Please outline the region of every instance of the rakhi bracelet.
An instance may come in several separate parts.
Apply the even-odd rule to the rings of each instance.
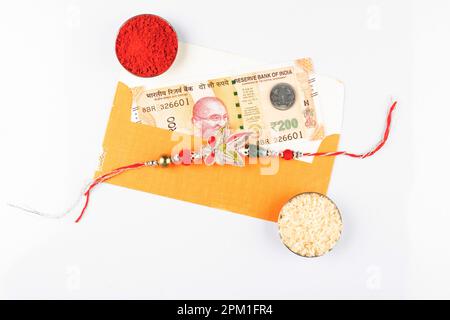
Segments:
[[[157,159],[137,163],[117,168],[94,179],[88,186],[84,193],[85,199],[85,203],[80,215],[75,222],[79,222],[83,216],[88,206],[91,191],[98,185],[124,172],[144,167],[153,167],[166,168],[172,165],[189,165],[199,163],[213,164],[215,163],[222,164],[242,165],[243,159],[235,158],[238,156],[251,157],[278,157],[284,160],[288,160],[299,159],[303,157],[325,157],[346,156],[354,158],[364,159],[372,156],[384,146],[389,136],[392,118],[392,114],[397,104],[396,100],[390,107],[386,120],[386,125],[383,137],[379,143],[371,150],[365,153],[351,153],[346,151],[324,152],[317,152],[311,153],[307,152],[295,151],[289,149],[279,152],[257,147],[257,145],[245,145],[247,134],[236,134],[231,136],[231,140],[227,141],[213,136],[208,140],[208,144],[202,149],[206,152],[193,152],[187,149],[182,150],[174,156],[162,155]],[[225,155],[225,159],[215,159],[219,154],[215,153],[223,148],[223,143],[232,148],[235,153],[231,162]],[[37,211],[24,210],[39,214]]]
[[[373,156],[377,152],[384,146],[387,141],[389,136],[392,118],[392,114],[397,105],[396,100],[390,107],[386,120],[386,125],[383,137],[377,145],[369,151],[364,153],[352,153],[345,151],[321,152],[304,152],[287,149],[283,151],[272,151],[256,145],[246,144],[249,134],[245,133],[232,134],[228,136],[222,132],[215,136],[210,137],[206,146],[203,147],[201,152],[192,151],[187,149],[182,150],[173,156],[163,154],[157,159],[140,162],[114,169],[96,178],[88,184],[80,198],[71,208],[60,214],[53,215],[41,212],[37,210],[14,204],[8,204],[13,207],[34,214],[51,218],[62,218],[72,211],[83,195],[85,198],[85,202],[81,212],[75,222],[78,223],[81,219],[86,211],[90,198],[91,191],[98,185],[111,179],[116,176],[128,171],[144,167],[151,167],[166,168],[172,165],[179,165],[202,164],[211,165],[215,163],[221,165],[229,164],[237,166],[243,166],[245,162],[244,158],[278,157],[284,160],[297,160],[303,157],[325,157],[346,156],[354,158],[363,159]]]

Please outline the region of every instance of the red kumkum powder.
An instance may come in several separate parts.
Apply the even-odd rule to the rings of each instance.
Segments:
[[[178,42],[176,33],[172,26],[165,20],[158,16],[150,14],[143,14],[131,18],[124,23],[120,29],[117,37],[115,46],[117,58],[124,68],[136,76],[145,77],[152,77],[157,76],[165,72],[173,63],[177,54],[178,46]]]

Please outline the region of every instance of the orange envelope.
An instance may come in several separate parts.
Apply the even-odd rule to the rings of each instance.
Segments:
[[[280,160],[278,173],[271,175],[261,175],[261,164],[248,165],[241,167],[213,165],[174,166],[169,168],[144,168],[127,172],[112,179],[107,183],[134,189],[230,211],[276,222],[280,208],[285,202],[295,195],[303,192],[312,191],[326,194],[331,175],[334,159],[330,157],[316,158],[310,163],[299,161]],[[131,115],[132,95],[130,88],[119,82],[103,144],[104,152],[100,169],[95,175],[100,175],[118,167],[136,162],[159,158],[160,154],[169,154],[178,141],[171,141],[171,131],[130,122]],[[320,144],[319,151],[336,151],[339,139],[338,133],[326,137]]]

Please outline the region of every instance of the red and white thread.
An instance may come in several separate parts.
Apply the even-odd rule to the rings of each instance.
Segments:
[[[369,151],[361,154],[344,151],[305,153],[289,150],[279,153],[279,156],[287,160],[291,160],[292,156],[289,157],[283,156],[283,154],[296,155],[296,157],[325,157],[346,156],[354,158],[363,159],[373,156],[376,153],[385,145],[389,137],[392,118],[392,114],[397,105],[396,100],[390,107],[386,120],[386,125],[383,137],[375,147]],[[85,198],[85,203],[79,216],[75,221],[77,223],[80,221],[85,213],[88,206],[92,190],[98,185],[113,178],[114,177],[127,171],[149,166],[154,167],[158,166],[166,167],[170,162],[170,156],[169,158],[169,162],[158,163],[158,161],[154,160],[144,162],[140,162],[117,168],[96,178],[87,186],[86,191],[82,194]],[[9,204],[9,205],[27,212],[47,217],[60,218],[69,213],[73,208],[59,215],[52,216],[33,209],[29,209],[21,206]],[[163,160],[167,160],[167,158],[162,158]]]

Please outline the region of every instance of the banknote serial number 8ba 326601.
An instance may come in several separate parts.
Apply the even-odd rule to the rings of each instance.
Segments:
[[[296,131],[285,134],[278,135],[273,137],[265,138],[258,139],[258,143],[261,145],[275,144],[278,143],[301,139],[303,138],[302,133],[300,130]]]
[[[141,109],[143,113],[147,113],[152,112],[159,110],[164,110],[181,107],[190,105],[189,100],[188,98],[182,98],[177,100],[176,100],[159,104],[150,106],[142,107]]]

